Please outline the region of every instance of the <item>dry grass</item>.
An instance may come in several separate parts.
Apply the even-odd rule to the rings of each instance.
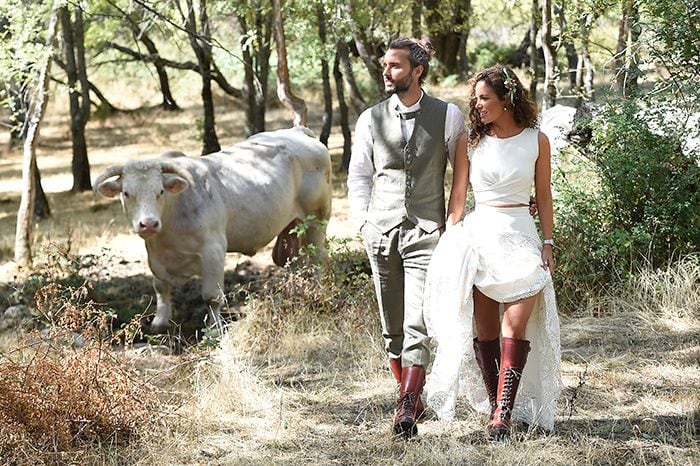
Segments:
[[[385,365],[375,312],[370,304],[372,292],[366,287],[349,293],[361,298],[344,309],[342,295],[327,292],[325,301],[320,302],[317,294],[334,288],[332,281],[317,283],[282,273],[270,277],[269,287],[251,295],[244,318],[229,329],[212,357],[192,372],[192,402],[182,408],[180,421],[153,444],[145,446],[141,465],[159,458],[174,464],[524,464],[696,464],[700,377],[697,315],[680,317],[684,330],[653,321],[650,315],[628,310],[626,293],[617,297],[620,310],[615,316],[565,318],[563,325],[563,374],[566,385],[561,401],[554,433],[519,431],[513,442],[492,444],[487,440],[483,427],[485,420],[461,405],[456,422],[444,423],[432,418],[421,423],[417,440],[408,442],[393,439],[390,430],[396,388]],[[679,277],[693,272],[678,265]],[[325,309],[333,301],[331,313]]]
[[[361,248],[355,241],[345,242],[351,232],[342,173],[334,179],[334,212],[328,229],[335,238],[332,270],[318,277],[271,268],[266,250],[249,264],[234,254],[227,264],[227,290],[231,314],[237,317],[212,351],[202,344],[173,355],[168,348],[152,345],[77,350],[58,345],[41,369],[30,365],[37,350],[26,351],[8,362],[28,373],[56,374],[55,379],[43,380],[48,389],[25,406],[29,418],[65,385],[61,392],[92,403],[55,401],[69,419],[87,419],[88,413],[66,414],[90,408],[95,419],[111,418],[111,413],[137,413],[136,423],[124,422],[118,433],[131,432],[130,442],[116,444],[96,420],[91,431],[79,423],[63,423],[55,434],[69,443],[63,455],[43,437],[23,437],[27,446],[14,461],[26,464],[38,462],[94,464],[528,464],[660,464],[697,465],[700,396],[699,262],[691,257],[663,271],[639,273],[631,283],[562,318],[563,375],[565,383],[554,433],[520,431],[512,443],[490,444],[482,428],[485,420],[460,404],[456,422],[444,423],[430,417],[419,426],[420,436],[410,443],[392,439],[390,425],[397,390],[385,362],[377,312]],[[61,244],[66,253],[99,256],[88,272],[86,286],[98,281],[110,308],[130,307],[146,312],[151,298],[142,242],[129,233],[118,203],[86,195],[70,195],[69,154],[65,119],[54,117],[47,128],[39,159],[56,215],[39,225],[36,234],[40,265],[50,256],[49,240]],[[128,115],[90,124],[88,136],[95,173],[114,161],[156,155],[167,148],[179,147],[194,155],[198,148],[191,129],[199,110],[193,106],[178,114],[151,113]],[[18,153],[5,154],[0,169],[0,269],[4,270],[2,300],[13,305],[22,288],[32,286],[21,273],[16,280],[10,260],[17,198]],[[93,378],[98,362],[104,365],[106,378],[121,374],[157,395],[160,412],[150,424],[149,415],[123,398],[110,398],[111,379]],[[44,289],[44,314],[72,309],[85,311],[89,296],[67,294],[74,306],[54,306],[66,288]],[[221,106],[222,141],[241,140],[242,110]],[[22,334],[0,334],[0,346],[5,354],[27,343]],[[196,285],[181,290],[180,309],[199,300]],[[332,154],[337,167],[341,142],[336,134],[331,140]],[[286,125],[286,114],[277,112],[272,127]],[[18,375],[0,380],[18,390]],[[92,311],[81,314],[84,321],[100,315]],[[67,319],[60,324],[82,332]],[[12,463],[5,450],[0,464]],[[0,389],[0,398],[13,392]],[[88,395],[88,386],[100,390]]]

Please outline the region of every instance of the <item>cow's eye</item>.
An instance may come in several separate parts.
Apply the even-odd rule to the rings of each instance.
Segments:
[[[128,192],[124,191],[123,193],[125,198],[129,198],[130,196]]]
[[[164,194],[164,190],[162,188],[159,195],[163,195]]]

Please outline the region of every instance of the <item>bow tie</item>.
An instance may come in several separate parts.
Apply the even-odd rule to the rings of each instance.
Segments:
[[[420,109],[412,112],[399,112],[397,109],[396,113],[397,117],[401,118],[402,120],[406,120],[415,119],[420,112],[421,111]]]

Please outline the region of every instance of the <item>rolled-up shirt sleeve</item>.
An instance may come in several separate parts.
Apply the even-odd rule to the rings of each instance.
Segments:
[[[371,125],[371,112],[368,108],[358,118],[356,125],[353,145],[347,179],[348,197],[352,220],[358,230],[365,224],[373,185],[374,170],[373,157],[373,143]]]
[[[448,103],[446,114],[445,129],[445,141],[448,148],[450,162],[453,167],[457,141],[462,134],[466,133],[466,128],[464,116],[463,114],[456,105],[452,103]]]

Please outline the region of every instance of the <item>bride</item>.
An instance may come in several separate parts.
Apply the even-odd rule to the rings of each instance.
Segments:
[[[487,427],[492,438],[501,439],[509,434],[512,418],[552,430],[557,399],[561,390],[559,324],[551,278],[555,268],[553,256],[553,213],[550,183],[550,147],[547,137],[537,129],[537,108],[514,73],[504,66],[497,65],[480,72],[473,78],[469,111],[471,129],[464,154],[456,154],[453,183],[448,208],[447,229],[435,250],[428,272],[424,312],[429,333],[437,344],[434,362],[426,384],[427,403],[443,419],[453,419],[457,396],[460,391],[475,410],[491,414]],[[541,241],[527,206],[534,182],[542,233],[545,240]],[[472,186],[476,207],[461,223],[468,182]]]

